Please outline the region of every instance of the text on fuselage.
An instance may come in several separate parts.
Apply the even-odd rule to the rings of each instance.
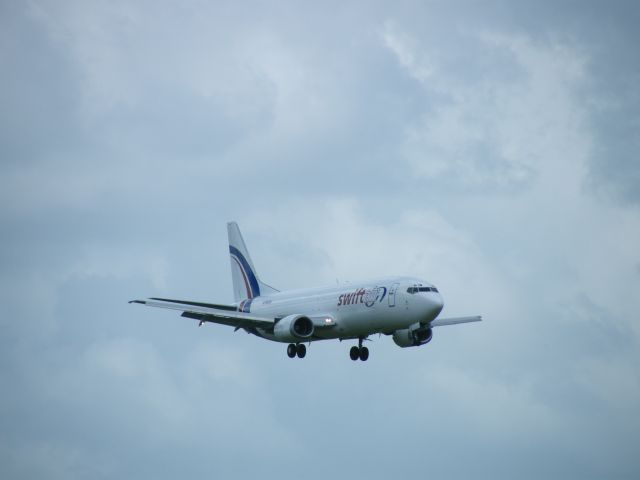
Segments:
[[[375,287],[368,289],[360,288],[352,292],[341,294],[338,298],[337,306],[352,305],[364,303],[366,307],[372,307],[377,301],[382,302],[387,292],[387,287]]]

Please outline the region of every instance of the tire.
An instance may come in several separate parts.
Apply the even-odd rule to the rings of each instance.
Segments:
[[[360,355],[360,351],[359,347],[355,346],[353,346],[350,350],[350,356],[351,360],[355,361],[359,359]]]
[[[360,360],[365,361],[369,358],[369,351],[367,347],[361,347],[359,354],[360,356]]]
[[[296,348],[297,350],[297,356],[300,358],[304,358],[306,355],[306,346],[303,344],[298,344]]]
[[[294,344],[289,344],[287,348],[287,354],[289,358],[293,358],[295,357],[297,352],[296,345]]]

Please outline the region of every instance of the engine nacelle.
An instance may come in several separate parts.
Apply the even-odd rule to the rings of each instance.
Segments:
[[[310,338],[314,332],[314,325],[312,320],[308,317],[298,314],[294,314],[283,318],[276,323],[274,327],[274,336],[279,340],[289,342],[298,342]]]
[[[432,329],[426,326],[420,326],[420,324],[416,324],[407,329],[397,330],[393,332],[393,340],[398,346],[403,348],[423,345],[429,342],[432,338]]]

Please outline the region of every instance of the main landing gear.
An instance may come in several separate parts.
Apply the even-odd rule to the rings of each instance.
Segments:
[[[304,344],[298,343],[300,344],[294,344],[292,343],[288,345],[287,350],[287,354],[289,358],[293,358],[297,356],[296,355],[300,358],[304,358],[306,355],[306,347]]]
[[[354,361],[359,360],[366,361],[369,357],[369,351],[367,347],[361,346],[364,339],[363,336],[359,338],[358,346],[353,346],[350,350],[350,358]]]

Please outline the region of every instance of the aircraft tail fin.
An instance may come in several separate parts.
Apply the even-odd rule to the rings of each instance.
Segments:
[[[245,299],[251,299],[263,295],[267,295],[278,292],[278,290],[260,281],[245,244],[238,226],[236,222],[230,222],[227,224],[232,275],[234,298],[235,302],[239,302]]]

